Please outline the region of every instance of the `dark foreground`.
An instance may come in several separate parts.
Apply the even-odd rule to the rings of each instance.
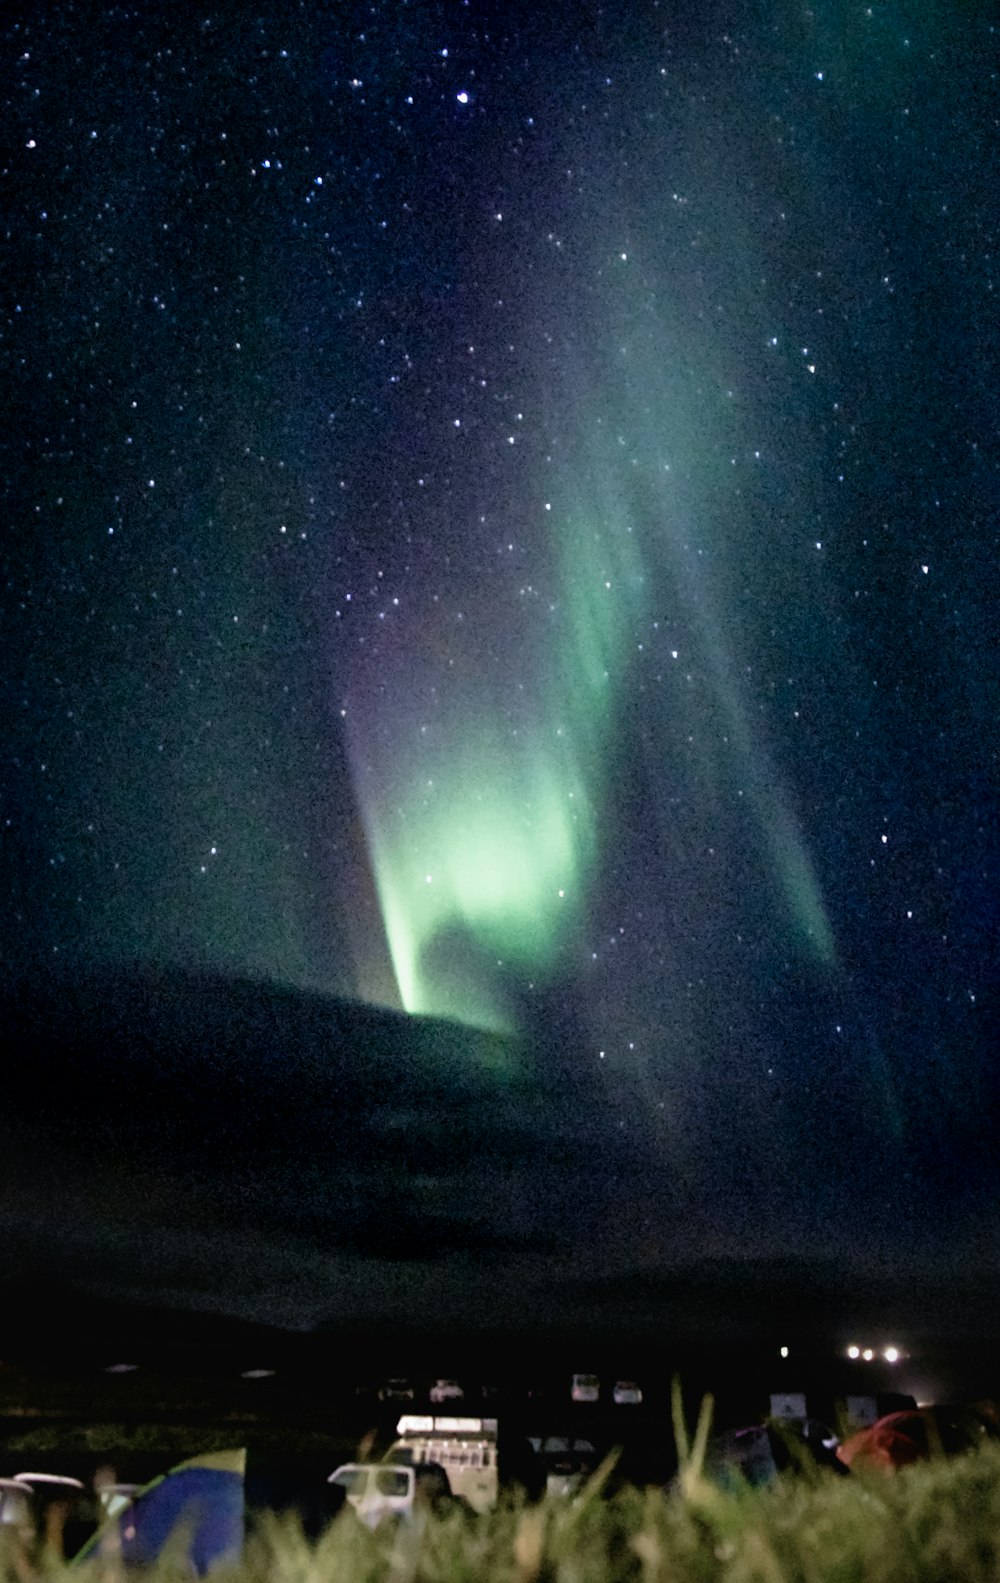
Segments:
[[[866,1480],[827,1476],[784,1478],[765,1490],[724,1491],[702,1479],[694,1446],[673,1491],[627,1486],[603,1499],[604,1468],[576,1501],[514,1502],[477,1519],[455,1508],[441,1516],[425,1510],[414,1520],[369,1531],[347,1509],[312,1543],[295,1518],[264,1514],[253,1523],[238,1560],[225,1567],[224,1576],[248,1581],[351,1578],[352,1583],[377,1583],[404,1575],[412,1583],[438,1583],[466,1577],[527,1582],[556,1577],[585,1579],[589,1583],[680,1583],[808,1580],[812,1583],[875,1583],[972,1583],[997,1577],[1000,1566],[1000,1455],[989,1449],[949,1461],[938,1461]],[[41,1557],[30,1567],[1,1532],[0,1576],[27,1583],[27,1578],[60,1575],[56,1564]],[[105,1581],[119,1573],[114,1561],[91,1564]],[[166,1565],[143,1574],[151,1579],[178,1575]]]

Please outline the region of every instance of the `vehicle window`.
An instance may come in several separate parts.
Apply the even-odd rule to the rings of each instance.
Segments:
[[[398,1497],[404,1497],[409,1494],[410,1486],[410,1480],[406,1470],[395,1468],[387,1467],[377,1469],[375,1475],[377,1492],[383,1495]]]
[[[363,1468],[345,1468],[339,1472],[333,1482],[346,1490],[348,1494],[363,1494],[367,1484],[367,1470]]]

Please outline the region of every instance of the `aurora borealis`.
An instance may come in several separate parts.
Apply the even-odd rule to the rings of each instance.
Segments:
[[[918,1236],[932,1204],[960,1224],[985,1178],[979,1134],[993,1102],[997,927],[997,28],[988,6],[888,1],[627,0],[618,6],[406,0],[175,9],[139,4],[87,11],[44,3],[8,13],[6,201],[3,964],[6,978],[132,961],[197,968],[439,1016],[523,1041],[563,1126],[610,1127],[633,1149],[634,1180],[615,1177],[619,1222],[640,1247],[663,1251],[673,1225],[715,1247],[834,1239],[849,1181],[874,1192],[871,1237]],[[913,1198],[889,1204],[871,1150],[885,1146]],[[944,1164],[924,1178],[906,1162],[927,1153]],[[571,1072],[604,1097],[580,1102]]]
[[[423,640],[415,634],[378,667],[379,696],[362,707],[355,759],[366,765],[367,725],[376,737],[390,719],[387,753],[360,784],[362,805],[370,810],[376,872],[400,989],[407,1008],[489,1022],[498,1012],[489,998],[492,959],[529,980],[575,970],[571,952],[594,909],[595,876],[607,862],[616,824],[607,813],[617,720],[635,707],[643,737],[661,758],[647,770],[654,849],[662,854],[661,889],[671,891],[670,846],[687,817],[679,797],[662,807],[663,782],[692,774],[677,758],[694,759],[690,801],[707,798],[706,807],[745,798],[761,862],[760,883],[771,888],[794,945],[832,967],[836,948],[802,833],[767,753],[768,731],[755,723],[738,653],[711,569],[716,557],[739,558],[740,546],[697,541],[691,489],[704,488],[717,438],[706,447],[679,421],[684,398],[659,371],[671,368],[671,342],[643,294],[637,306],[619,285],[608,296],[624,296],[621,318],[587,328],[587,353],[610,370],[599,385],[573,374],[560,412],[540,422],[543,434],[568,435],[567,459],[535,458],[555,500],[531,501],[524,526],[505,517],[498,527],[518,537],[484,553],[517,558],[535,569],[517,588],[500,645],[495,614],[484,606],[474,567],[464,573],[472,610],[450,611],[450,629],[424,672],[411,670]],[[441,931],[467,936],[481,948],[477,983],[450,992],[420,965]]]

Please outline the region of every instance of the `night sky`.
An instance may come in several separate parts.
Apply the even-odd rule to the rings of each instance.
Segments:
[[[2,957],[5,981],[138,963],[193,969],[439,1016],[526,1042],[558,1118],[598,1160],[611,1133],[633,1164],[614,1168],[615,1231],[632,1261],[657,1266],[681,1245],[723,1254],[833,1251],[882,1264],[998,1258],[1000,1197],[995,1149],[998,934],[997,444],[1000,34],[991,5],[949,0],[629,0],[608,6],[472,0],[204,7],[43,3],[7,11],[3,266]]]

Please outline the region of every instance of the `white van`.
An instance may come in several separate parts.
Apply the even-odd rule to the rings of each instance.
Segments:
[[[498,1493],[497,1438],[497,1419],[472,1416],[403,1414],[397,1422],[398,1437],[387,1454],[402,1465],[438,1464],[447,1474],[452,1493],[481,1513],[496,1505]]]
[[[369,1464],[350,1463],[339,1466],[329,1477],[328,1482],[344,1489],[347,1501],[364,1525],[374,1528],[386,1517],[401,1519],[412,1516],[417,1478],[411,1466],[385,1463]]]

